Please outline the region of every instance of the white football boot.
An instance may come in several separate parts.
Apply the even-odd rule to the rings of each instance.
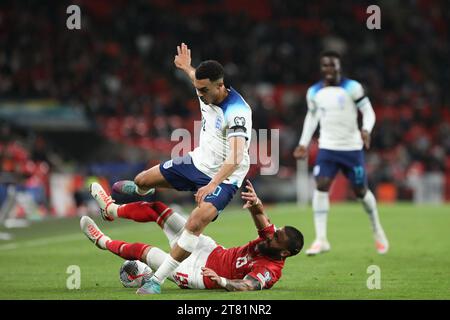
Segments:
[[[309,256],[313,256],[318,254],[330,251],[331,247],[328,241],[326,240],[315,240],[312,244],[308,250],[306,250],[306,254]]]
[[[111,240],[108,236],[104,235],[95,223],[91,218],[87,216],[83,216],[80,221],[80,225],[81,229],[91,242],[92,242],[99,248],[105,250],[106,248],[106,243]]]
[[[376,249],[379,254],[384,254],[388,252],[389,248],[389,243],[387,238],[385,234],[383,229],[380,227],[379,229],[374,235]]]
[[[106,192],[99,183],[94,182],[90,186],[90,192],[92,196],[97,202],[100,208],[100,211],[102,219],[108,221],[113,221],[114,217],[110,214],[108,212],[108,207],[115,201]]]

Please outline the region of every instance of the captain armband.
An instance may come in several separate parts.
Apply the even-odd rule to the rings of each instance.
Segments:
[[[230,127],[227,131],[227,136],[228,138],[236,136],[239,136],[243,137],[247,140],[249,139],[247,133],[247,129],[245,126],[241,126],[235,125],[237,126]]]
[[[236,125],[232,127],[230,127],[230,133],[235,133],[240,132],[245,133],[247,132],[247,128],[244,126],[240,126]]]

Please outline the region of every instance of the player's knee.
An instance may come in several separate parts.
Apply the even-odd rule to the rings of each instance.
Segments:
[[[198,235],[202,233],[202,232],[205,228],[211,221],[211,219],[206,217],[199,216],[193,217],[191,216],[188,220],[185,225],[185,229],[194,234]]]
[[[189,217],[185,225],[185,229],[197,235],[201,234],[204,229],[217,215],[217,209],[212,203],[208,202],[203,202],[200,207],[196,208]]]
[[[199,235],[207,225],[207,222],[203,219],[199,217],[195,217],[193,218],[188,220],[185,225],[185,229],[189,231],[190,233]]]
[[[354,190],[354,192],[357,198],[361,199],[364,198],[365,195],[367,191],[368,190],[364,187],[355,187]]]
[[[316,182],[317,187],[316,187],[318,191],[324,192],[328,192],[330,188],[331,184],[331,180],[327,179],[318,179]]]

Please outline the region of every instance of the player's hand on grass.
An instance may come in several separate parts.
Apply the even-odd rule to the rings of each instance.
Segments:
[[[247,192],[242,192],[241,195],[242,199],[246,202],[243,207],[245,209],[253,206],[259,203],[259,200],[252,184],[250,181],[251,180],[246,179],[246,186]]]
[[[187,71],[191,68],[191,51],[184,42],[179,46],[177,46],[177,54],[174,59],[174,63],[176,67],[182,70]]]
[[[307,148],[305,146],[301,145],[300,145],[296,147],[293,153],[293,156],[297,159],[305,159],[307,155]]]
[[[366,130],[361,130],[361,137],[364,143],[365,148],[368,149],[370,148],[370,144],[371,140],[370,133]]]
[[[218,185],[212,181],[205,186],[200,188],[195,195],[195,202],[196,200],[198,207],[203,202],[206,196],[213,193],[217,187]]]

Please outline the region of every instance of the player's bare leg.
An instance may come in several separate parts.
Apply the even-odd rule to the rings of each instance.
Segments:
[[[158,187],[172,188],[172,186],[165,180],[164,176],[160,173],[159,165],[155,165],[155,166],[138,174],[133,181],[129,180],[124,180],[114,183],[112,189],[116,192],[120,194],[131,195],[139,195],[143,196],[155,193],[155,188]]]
[[[376,249],[378,253],[383,254],[387,253],[389,249],[389,243],[381,224],[379,218],[377,207],[376,199],[372,192],[368,189],[364,187],[354,187],[355,194],[360,202],[362,202],[363,206],[369,217],[371,224],[375,242]]]
[[[149,281],[146,281],[142,287],[136,292],[139,294],[151,294],[160,293],[161,289],[161,285],[165,280],[179,265],[183,261],[190,256],[198,244],[200,235],[205,228],[217,215],[217,209],[210,203],[206,202],[202,202],[199,207],[195,208],[189,217],[187,221],[184,229],[175,246],[171,249],[170,253]]]
[[[314,190],[313,199],[314,223],[315,227],[316,237],[314,241],[310,247],[306,252],[307,255],[312,256],[329,251],[331,247],[327,239],[327,220],[329,209],[329,191],[331,184],[333,180],[327,177],[318,177],[316,180],[316,190]]]

